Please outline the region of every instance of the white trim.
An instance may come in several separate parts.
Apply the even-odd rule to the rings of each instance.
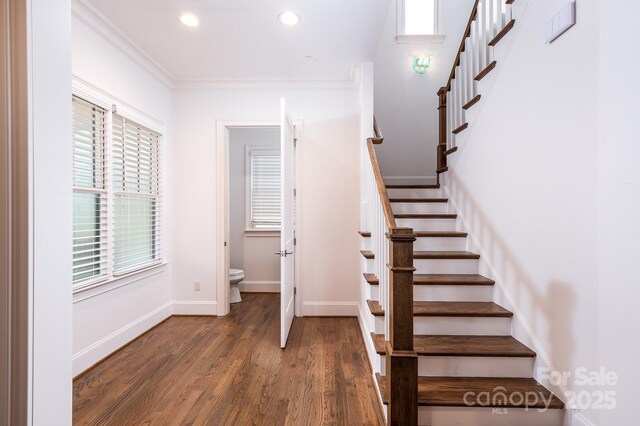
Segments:
[[[166,126],[164,122],[148,114],[126,102],[112,95],[99,87],[77,75],[73,73],[72,80],[72,92],[73,94],[99,106],[111,113],[114,105],[117,105],[117,114],[134,121],[139,124],[163,135],[166,133]],[[110,120],[108,125],[111,126]]]
[[[100,295],[105,293],[144,279],[166,272],[168,263],[164,262],[139,270],[135,271],[103,281],[98,282],[94,284],[77,288],[73,290],[73,302],[74,304]]]
[[[376,358],[379,357],[372,340],[371,336],[371,332],[368,327],[365,316],[366,315],[362,308],[362,304],[358,304],[358,319],[363,339],[372,370],[372,379],[380,407],[386,420],[386,411],[376,377],[376,373],[381,373],[375,367]]]
[[[419,35],[408,35],[400,34],[396,36],[396,40],[398,44],[419,44],[440,43],[444,43],[446,36],[445,34]]]
[[[170,72],[163,67],[113,23],[106,17],[94,6],[85,0],[72,0],[71,5],[72,15],[126,56],[147,71],[156,78],[164,85],[169,88],[173,87],[174,78]]]
[[[570,419],[569,424],[571,426],[596,426],[596,424],[589,420],[585,415],[580,412],[574,412],[574,410],[567,410],[567,415]]]
[[[239,286],[241,292],[248,292],[281,293],[281,281],[242,281]]]
[[[304,301],[302,304],[302,316],[344,316],[357,317],[359,309],[359,302],[323,301]]]
[[[172,303],[168,302],[145,315],[135,320],[91,345],[84,349],[74,354],[72,360],[73,375],[74,377],[86,370],[98,362],[138,337],[153,327],[171,316],[172,312]]]
[[[173,305],[172,312],[173,315],[187,315],[210,316],[217,316],[217,302],[213,301],[196,301],[180,300],[178,301],[173,301]]]
[[[240,79],[180,80],[175,81],[173,85],[173,89],[182,91],[215,89],[240,90],[245,89],[249,90],[254,89],[266,90],[271,89],[281,89],[285,90],[304,89],[324,89],[351,90],[358,87],[358,74],[352,72],[352,78],[341,80],[308,80],[300,79],[280,80]]]
[[[249,238],[262,237],[280,237],[281,235],[281,231],[279,230],[267,230],[245,229],[244,232],[244,236]]]

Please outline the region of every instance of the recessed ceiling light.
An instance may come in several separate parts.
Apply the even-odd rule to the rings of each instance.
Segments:
[[[185,13],[179,16],[179,21],[183,24],[189,27],[196,27],[198,26],[200,22],[198,18],[194,15],[190,13]]]
[[[284,25],[291,26],[292,26],[296,25],[300,23],[301,19],[299,15],[293,12],[289,11],[283,11],[278,17],[279,22]]]

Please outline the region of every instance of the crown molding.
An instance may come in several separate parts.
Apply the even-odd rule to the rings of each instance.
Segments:
[[[96,8],[86,0],[72,0],[71,4],[72,8],[72,15],[75,17],[110,44],[130,59],[136,63],[155,77],[168,88],[173,88],[174,78],[169,71],[164,68],[114,24]]]
[[[360,73],[352,70],[351,78],[342,80],[326,80],[296,79],[284,80],[250,79],[222,79],[200,80],[182,80],[174,81],[173,89],[182,91],[197,90],[214,90],[218,89],[223,90],[243,90],[260,89],[264,90],[273,89],[294,89],[302,90],[307,89],[350,90],[359,87],[360,81]]]

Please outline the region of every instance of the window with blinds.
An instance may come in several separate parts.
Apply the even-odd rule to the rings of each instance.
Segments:
[[[102,279],[107,275],[107,229],[106,216],[107,196],[105,179],[106,115],[105,110],[82,99],[74,96],[72,100],[73,117],[72,130],[73,154],[73,283],[74,287]]]
[[[281,161],[280,152],[277,150],[249,149],[250,179],[250,227],[254,230],[279,230],[281,223]]]
[[[117,114],[113,114],[112,159],[114,202],[114,274],[120,274],[145,267],[159,262],[161,258],[160,249],[160,181],[159,134]]]

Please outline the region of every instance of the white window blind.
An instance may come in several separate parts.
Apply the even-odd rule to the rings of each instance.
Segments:
[[[253,149],[249,151],[250,161],[250,222],[251,229],[259,230],[280,229],[281,215],[281,160],[279,151],[275,150]]]
[[[106,110],[75,96],[72,99],[73,118],[72,129],[73,151],[73,283],[75,288],[106,277],[107,272],[107,232],[106,213],[107,200],[105,174]]]
[[[114,202],[114,274],[119,274],[146,267],[161,261],[160,221],[161,201],[159,142],[160,134],[123,117],[113,113],[113,140],[112,155]]]
[[[436,0],[404,0],[404,35],[432,35],[436,34],[437,28],[437,7]]]

